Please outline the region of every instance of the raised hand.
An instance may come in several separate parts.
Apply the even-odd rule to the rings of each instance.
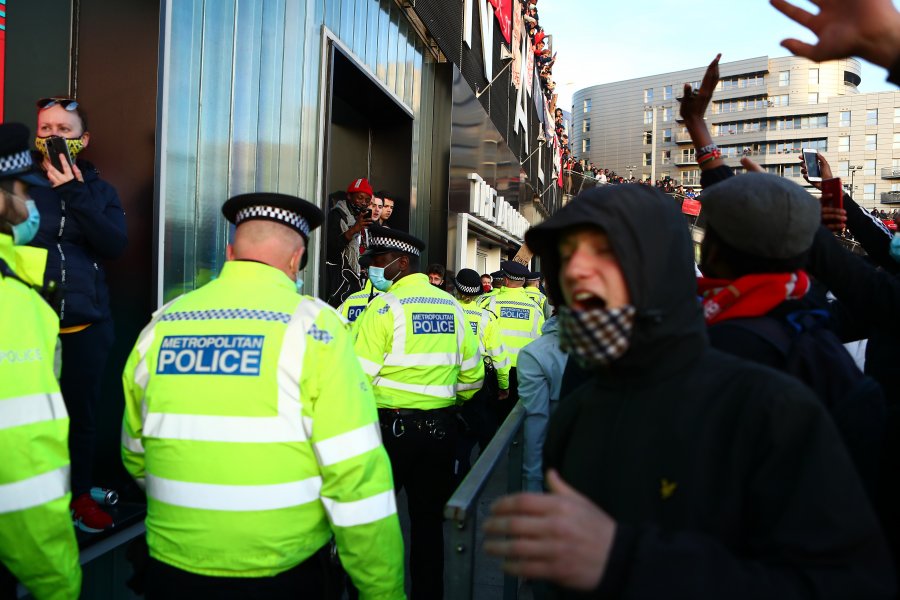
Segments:
[[[718,65],[721,58],[721,53],[715,57],[706,70],[704,77],[698,90],[693,90],[690,84],[686,83],[684,87],[684,96],[678,99],[680,103],[680,115],[686,122],[691,119],[696,120],[702,120],[705,114],[719,79],[719,72]]]
[[[820,8],[818,14],[813,14],[784,0],[770,0],[772,6],[799,24],[806,27],[819,38],[815,45],[791,38],[782,41],[782,46],[794,54],[818,62],[856,56],[889,69],[900,56],[900,13],[895,9],[891,0],[810,0]]]

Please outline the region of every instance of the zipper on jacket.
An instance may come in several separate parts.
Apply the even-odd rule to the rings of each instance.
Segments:
[[[66,276],[66,258],[61,244],[64,232],[66,221],[66,211],[65,200],[61,198],[61,217],[57,241],[57,247],[60,257],[60,268],[61,272],[60,279],[60,288],[62,292],[60,304],[60,321],[64,320],[65,312],[65,298]]]

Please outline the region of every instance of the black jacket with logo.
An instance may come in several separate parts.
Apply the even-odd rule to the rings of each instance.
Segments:
[[[604,598],[889,598],[896,587],[884,540],[874,515],[833,423],[808,388],[783,373],[711,349],[698,301],[688,232],[674,202],[645,186],[619,186],[617,193],[602,187],[586,191],[566,208],[580,222],[597,224],[608,233],[638,313],[628,352],[608,369],[597,369],[561,402],[549,425],[544,464],[560,471],[562,477],[612,516],[619,523],[608,564],[599,588],[586,597]],[[556,590],[557,597],[585,597],[566,590]]]

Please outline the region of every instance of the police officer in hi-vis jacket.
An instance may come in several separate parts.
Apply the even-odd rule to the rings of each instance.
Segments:
[[[443,597],[443,506],[452,492],[453,465],[457,439],[456,405],[471,398],[482,387],[484,368],[477,338],[468,324],[462,307],[452,296],[430,284],[428,276],[419,271],[419,257],[426,244],[414,236],[397,230],[374,225],[370,227],[369,245],[362,262],[374,287],[383,293],[370,302],[355,323],[356,353],[374,388],[384,442],[392,463],[395,485],[407,491],[411,528],[410,567],[413,599],[438,600]]]
[[[223,207],[224,216],[237,226],[220,277],[199,289],[181,296],[159,310],[141,334],[129,358],[123,375],[126,402],[122,453],[126,468],[147,490],[148,598],[214,597],[220,592],[264,598],[322,597],[321,556],[333,534],[341,560],[362,598],[404,598],[403,550],[389,460],[381,441],[371,384],[360,368],[343,319],[322,301],[298,294],[299,272],[305,265],[308,234],[324,220],[318,208],[298,198],[274,193],[253,193],[232,197]]]

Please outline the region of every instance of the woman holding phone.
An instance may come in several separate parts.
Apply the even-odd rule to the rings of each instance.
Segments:
[[[52,187],[30,189],[41,217],[40,228],[31,245],[47,249],[48,253],[45,281],[56,281],[61,291],[60,303],[56,308],[60,316],[60,335],[62,351],[61,389],[70,419],[69,444],[71,459],[71,479],[73,520],[78,529],[96,533],[114,526],[112,519],[91,497],[95,428],[94,412],[98,404],[103,374],[114,335],[104,271],[99,261],[119,258],[128,243],[124,213],[116,189],[100,178],[98,170],[89,162],[78,156],[91,142],[84,110],[75,99],[54,97],[38,100],[36,146],[42,156],[41,165]]]

